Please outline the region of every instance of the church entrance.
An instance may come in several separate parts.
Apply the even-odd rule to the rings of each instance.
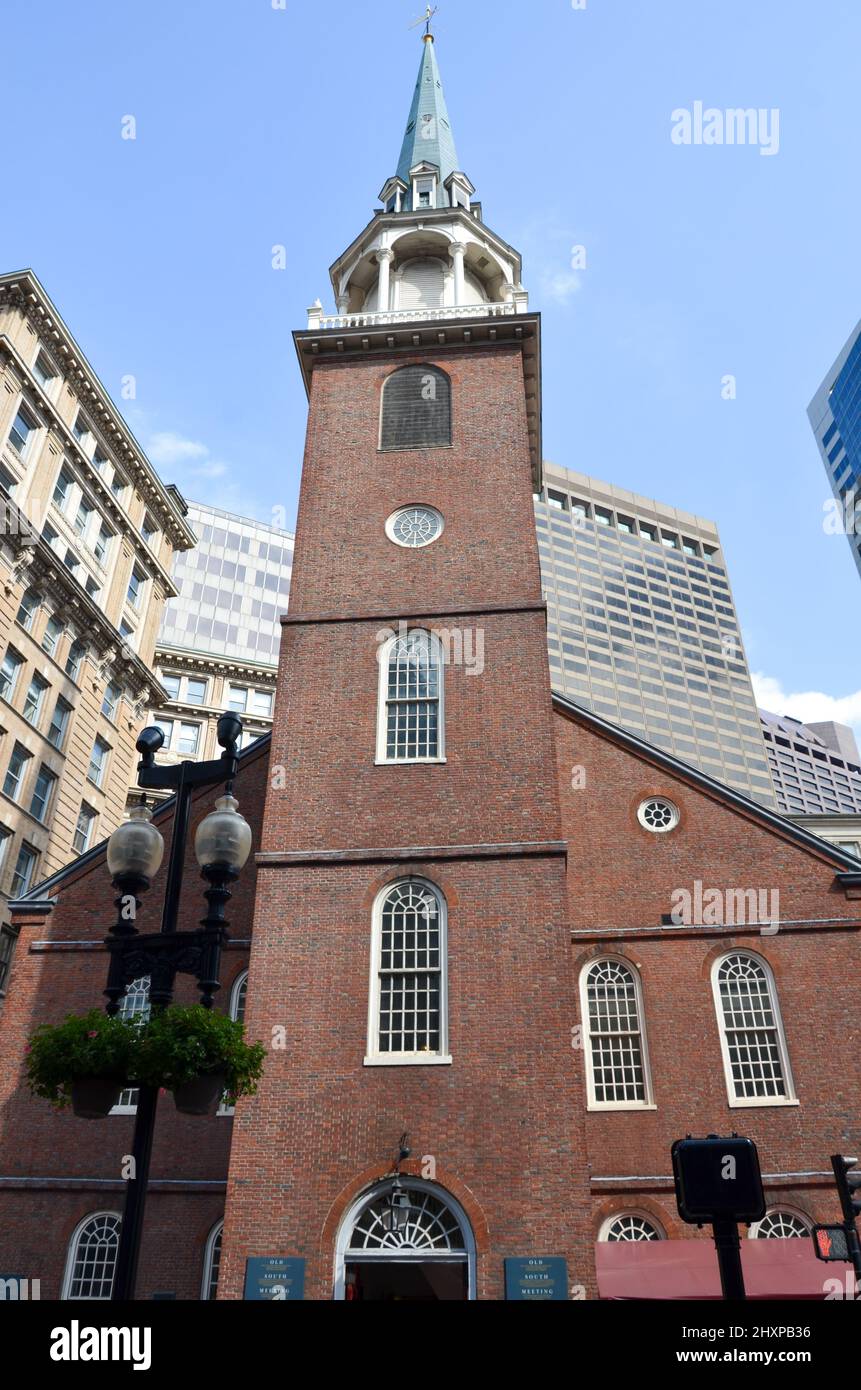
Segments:
[[[384,1180],[356,1202],[346,1216],[339,1239],[335,1297],[349,1301],[465,1301],[474,1296],[474,1244],[466,1216],[449,1195],[433,1183],[407,1178],[398,1181]]]

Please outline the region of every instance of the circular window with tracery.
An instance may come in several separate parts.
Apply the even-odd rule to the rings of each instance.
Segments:
[[[607,1223],[600,1238],[605,1241],[613,1242],[624,1241],[658,1241],[664,1238],[658,1227],[646,1218],[638,1214],[628,1214],[614,1218]]]
[[[674,829],[679,824],[680,814],[678,808],[674,803],[665,798],[652,797],[643,802],[638,809],[638,820],[643,827],[653,833],[665,833]]]
[[[442,514],[433,507],[415,505],[399,509],[390,516],[386,524],[386,533],[391,541],[406,548],[422,548],[436,541],[444,530],[444,520]]]

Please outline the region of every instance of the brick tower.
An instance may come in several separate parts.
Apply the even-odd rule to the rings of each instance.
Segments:
[[[219,1296],[242,1298],[248,1257],[304,1259],[304,1297],[370,1300],[502,1298],[505,1259],[563,1257],[569,1285],[592,1285],[581,1080],[571,1036],[576,1023],[569,959],[566,860],[559,810],[545,628],[532,504],[540,475],[540,319],[529,311],[517,252],[486,227],[470,181],[459,169],[432,38],[428,32],[398,170],[381,191],[382,208],[330,272],[339,313],[326,319],[319,301],[295,339],[310,403],[289,616],[284,622],[270,777],[262,836],[246,1018],[250,1034],[272,1044],[260,1093],[238,1109],[231,1159]],[[411,1155],[393,1169],[403,1133]]]

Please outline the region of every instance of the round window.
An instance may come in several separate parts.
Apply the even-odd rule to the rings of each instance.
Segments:
[[[391,515],[386,524],[386,532],[390,540],[406,548],[420,548],[430,544],[440,537],[444,528],[443,516],[435,508],[424,506],[411,506],[402,508]]]
[[[664,833],[672,830],[679,824],[680,814],[675,804],[664,798],[650,798],[641,804],[638,811],[638,819],[641,825],[648,830],[655,833]]]

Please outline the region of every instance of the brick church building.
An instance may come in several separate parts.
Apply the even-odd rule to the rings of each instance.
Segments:
[[[274,731],[243,753],[235,790],[255,841],[230,906],[220,999],[269,1050],[259,1094],[203,1119],[178,1115],[168,1095],[160,1103],[137,1296],[243,1299],[249,1259],[284,1260],[307,1300],[500,1299],[519,1296],[548,1259],[566,1297],[715,1296],[719,1290],[711,1242],[677,1219],[669,1145],[687,1133],[744,1133],[760,1147],[769,1214],[742,1244],[751,1293],[821,1298],[823,1267],[812,1258],[810,1223],[838,1218],[827,1155],[861,1143],[857,1077],[861,872],[852,856],[551,692],[532,497],[541,482],[541,324],[522,287],[520,255],[486,225],[473,185],[459,167],[431,35],[427,35],[400,162],[381,192],[382,207],[331,270],[337,315],[316,304],[295,343],[310,402],[289,617],[284,617]],[[26,1041],[36,1024],[95,1006],[104,986],[112,893],[102,844],[16,903],[20,935],[0,1031],[0,1272],[40,1280],[43,1299],[109,1296],[136,1099],[130,1091],[106,1120],[86,1122],[29,1097],[22,1079]],[[180,925],[193,927],[202,915],[201,884],[190,848]],[[164,884],[157,877],[143,902],[141,929],[155,929]],[[127,1013],[146,1007],[146,979],[129,992]],[[169,840],[170,801],[153,818]],[[209,791],[195,800],[196,821],[212,807]],[[403,1134],[411,1154],[394,1170]]]

